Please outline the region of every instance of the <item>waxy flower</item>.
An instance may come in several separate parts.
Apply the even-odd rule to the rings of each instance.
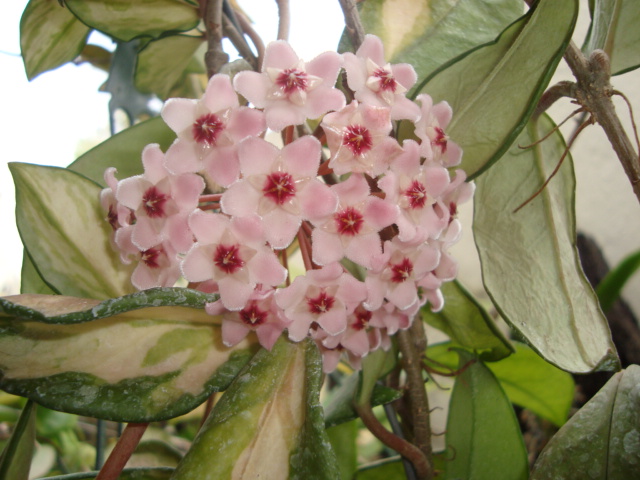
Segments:
[[[444,101],[434,105],[431,97],[426,94],[421,94],[417,98],[421,103],[421,117],[415,124],[415,133],[421,140],[421,155],[430,161],[437,161],[446,167],[451,167],[459,164],[462,157],[462,150],[457,144],[450,140],[445,130],[452,118],[452,110],[448,103]]]
[[[189,251],[183,261],[182,270],[184,277],[191,282],[200,282],[212,280],[218,284],[222,304],[229,310],[242,310],[251,296],[257,284],[276,286],[284,282],[288,272],[279,262],[273,251],[266,247],[264,233],[260,219],[256,215],[231,219],[223,214],[211,213],[196,209],[189,218],[189,225],[197,241]]]
[[[322,124],[332,156],[329,165],[336,174],[340,175],[352,172],[368,174],[372,176],[377,176],[384,172],[395,158],[403,151],[395,139],[389,136],[392,127],[388,109],[353,102],[340,111],[325,115]]]
[[[243,216],[257,213],[264,220],[266,239],[273,248],[280,249],[287,247],[295,237],[303,220],[320,221],[334,212],[337,206],[337,196],[329,187],[316,178],[320,161],[321,149],[320,141],[311,136],[305,136],[287,145],[281,150],[270,143],[258,138],[247,138],[238,147],[242,179],[230,186],[222,196],[221,207],[224,213],[235,216]]]
[[[199,100],[177,98],[168,100],[163,107],[161,114],[165,122],[177,134],[178,138],[166,153],[166,163],[169,170],[178,173],[206,171],[215,182],[226,187],[238,178],[239,170],[236,152],[237,142],[248,136],[260,135],[265,129],[264,116],[260,111],[239,105],[238,98],[227,75],[217,74],[210,79],[203,98]]]
[[[414,121],[420,117],[420,109],[415,103],[405,97],[405,93],[417,82],[417,74],[410,64],[399,64],[391,65],[385,61],[383,44],[379,38],[373,35],[366,35],[363,42],[355,54],[348,52],[343,54],[347,82],[357,100],[370,105],[389,108],[391,120],[397,120],[406,119]]]
[[[315,119],[329,111],[341,109],[345,104],[344,94],[334,87],[342,62],[341,56],[334,52],[326,52],[307,63],[301,61],[289,44],[283,41],[277,41],[269,44],[266,49],[261,73],[245,71],[238,73],[234,78],[234,85],[237,91],[256,107],[265,109],[267,127],[278,132],[288,125],[300,125],[307,119]]]

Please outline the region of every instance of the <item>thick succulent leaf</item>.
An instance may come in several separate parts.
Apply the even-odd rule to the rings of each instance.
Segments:
[[[529,145],[556,126],[545,116],[536,124],[530,124],[501,161],[479,178],[476,183],[474,222],[474,234],[480,257],[485,288],[505,320],[525,337],[530,345],[548,361],[565,370],[577,373],[616,369],[618,362],[606,320],[599,307],[595,294],[582,272],[576,247],[574,199],[575,183],[572,160],[568,154],[558,172],[541,193],[517,213],[513,211],[529,198],[551,174],[565,149],[564,141],[559,133],[555,133],[543,142],[526,150],[520,149],[518,145]]]
[[[190,64],[193,56],[200,46],[204,45],[204,37],[177,35],[160,39],[147,44],[138,56],[135,74],[135,85],[140,92],[157,94],[161,98],[167,98],[170,92],[177,82],[182,78],[185,71]]]
[[[471,179],[486,169],[502,156],[525,125],[537,102],[547,85],[571,37],[578,11],[578,0],[557,1],[551,0],[540,0],[535,8],[522,18],[507,28],[496,41],[486,45],[451,63],[446,65],[431,78],[426,80],[419,90],[432,96],[435,103],[445,99],[452,107],[454,114],[446,133],[465,150],[461,166]]]
[[[109,242],[111,228],[99,203],[100,187],[86,178],[66,169],[10,162],[9,166],[14,179],[16,191],[16,222],[23,244],[41,277],[53,290],[65,295],[101,299],[117,297],[134,291],[130,281],[132,266],[124,266]]]
[[[36,433],[36,404],[30,401],[25,406],[15,426],[11,436],[0,457],[0,478],[4,479],[21,480],[28,480],[30,471],[31,461],[35,449]]]
[[[620,295],[623,288],[628,280],[637,272],[640,267],[640,251],[637,251],[622,260],[617,266],[607,273],[607,274],[597,286],[596,291],[603,311],[608,311],[613,305]]]
[[[333,450],[336,454],[340,475],[339,479],[344,480],[352,480],[358,466],[358,448],[356,443],[358,435],[358,424],[354,421],[350,421],[327,429],[327,434]]]
[[[570,419],[551,439],[536,462],[531,476],[532,480],[568,478],[587,478],[597,480],[637,479],[640,468],[640,366],[631,365],[624,371],[616,373],[599,392]]]
[[[84,154],[71,164],[68,168],[87,177],[102,186],[106,186],[104,179],[104,173],[107,168],[113,167],[118,170],[118,178],[122,179],[143,173],[141,158],[142,151],[147,144],[158,143],[164,152],[175,139],[176,135],[164,122],[161,117],[156,117],[135,125],[111,137]]]
[[[118,478],[120,480],[169,480],[174,470],[173,468],[167,467],[155,467],[153,468],[127,468],[122,471]],[[79,473],[48,477],[47,480],[94,480],[100,472],[83,472]]]
[[[3,298],[0,303],[0,387],[5,391],[30,398],[49,408],[66,412],[118,421],[146,422],[174,417],[186,413],[201,403],[214,391],[224,390],[252,355],[255,343],[251,337],[231,349],[222,344],[219,318],[207,315],[203,310],[190,307],[205,300],[201,293],[186,291],[181,297],[178,289],[156,289],[145,299],[145,292],[105,302],[64,296],[25,295]],[[153,307],[159,303],[185,305]]]
[[[612,75],[620,74],[636,68],[640,65],[640,50],[637,46],[640,42],[640,31],[637,27],[640,17],[640,3],[636,0],[596,0],[589,32],[582,49],[587,56],[597,49],[603,49],[610,58]]]
[[[500,472],[501,478],[524,479],[528,478],[528,465],[527,454],[516,416],[508,399],[493,374],[478,360],[463,371],[456,379],[450,403],[446,435],[446,443],[450,448],[451,460],[445,464],[445,478],[492,480],[496,478],[496,472]],[[460,363],[461,367],[474,358],[471,354],[460,350]]]
[[[449,60],[481,44],[494,40],[499,33],[523,13],[523,3],[517,0],[435,0],[420,2],[413,0],[369,0],[359,4],[360,15],[366,32],[379,36],[384,43],[387,60],[392,63],[409,63],[414,66],[419,79],[423,79]]]
[[[51,295],[59,293],[55,291],[48,285],[44,281],[33,264],[26,251],[23,250],[23,257],[20,280],[21,279],[20,293],[28,293],[47,294]]]
[[[334,480],[339,477],[336,457],[332,450],[325,430],[322,409],[318,400],[322,379],[322,366],[317,347],[309,340],[295,345],[281,338],[270,352],[262,349],[240,374],[214,408],[185,457],[176,470],[172,480],[212,480],[238,478],[294,478]]]
[[[387,351],[378,349],[365,357],[362,362],[362,369],[358,372],[359,384],[355,399],[355,403],[359,405],[366,405],[371,404],[370,402],[379,379],[390,372],[395,366],[397,359],[397,353],[394,348]]]
[[[510,355],[515,349],[495,324],[487,312],[477,301],[458,281],[443,284],[441,289],[445,298],[445,306],[440,312],[436,313],[427,308],[423,308],[421,312],[423,320],[432,326],[446,333],[455,344],[474,351],[486,360],[495,361]]]
[[[354,403],[361,379],[361,372],[356,372],[345,379],[341,385],[333,392],[325,408],[325,420],[327,428],[332,427],[359,417],[354,408]],[[374,383],[369,401],[372,407],[389,403],[402,397],[402,392],[376,383]]]
[[[199,24],[198,9],[176,0],[138,0],[133,2],[129,0],[65,0],[65,4],[74,15],[87,25],[121,41],[128,41],[140,37],[150,37],[155,38],[193,29]]]
[[[82,50],[86,42],[90,29],[57,2],[49,0],[30,0],[22,15],[20,23],[20,32],[21,54],[24,62],[27,78],[31,80],[43,72],[54,69],[76,58]]]

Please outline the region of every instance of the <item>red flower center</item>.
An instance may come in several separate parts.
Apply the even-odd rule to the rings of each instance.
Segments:
[[[335,298],[329,295],[325,291],[321,291],[317,297],[313,298],[307,298],[307,304],[310,312],[314,314],[321,314],[326,312],[330,310],[335,302]]]
[[[290,174],[283,172],[272,172],[267,178],[263,190],[264,195],[269,198],[278,205],[281,205],[294,196],[296,191],[294,181]]]
[[[389,72],[382,68],[378,68],[377,70],[373,72],[372,76],[380,79],[380,86],[381,90],[395,92],[397,87],[397,83],[393,76],[391,72]]]
[[[345,131],[343,137],[343,145],[345,145],[351,150],[354,155],[361,155],[372,149],[372,135],[366,127],[359,125],[350,125],[345,128]]]
[[[118,217],[116,211],[116,210],[113,205],[110,205],[108,210],[107,219],[109,223],[114,231],[118,229]]]
[[[208,113],[198,118],[194,123],[192,129],[194,140],[198,143],[203,143],[207,145],[215,145],[220,134],[224,130],[225,126],[224,122],[219,117],[212,113]]]
[[[395,283],[401,283],[407,280],[411,276],[413,269],[413,264],[409,259],[405,257],[400,263],[390,265],[392,274],[391,281]]]
[[[369,311],[359,306],[354,312],[356,318],[352,325],[351,325],[353,329],[358,331],[367,328],[372,316],[372,312]]]
[[[150,268],[160,268],[160,257],[165,251],[161,248],[156,248],[154,247],[141,252],[141,260],[144,264]]]
[[[169,198],[169,197],[160,191],[154,186],[152,186],[143,194],[142,203],[143,208],[148,217],[153,218],[158,218],[166,216],[165,205]]]
[[[446,153],[447,147],[448,137],[445,133],[443,129],[439,127],[434,127],[435,133],[436,133],[435,137],[432,141],[432,145],[439,147],[441,149],[442,153]]]
[[[362,214],[358,210],[353,207],[348,207],[340,212],[335,214],[334,218],[337,226],[338,234],[354,236],[359,233],[364,222]]]
[[[219,244],[214,255],[214,264],[226,274],[233,274],[244,266],[245,263],[240,256],[239,251],[239,246],[237,245],[227,246]]]
[[[260,310],[254,302],[252,304],[239,312],[240,318],[245,324],[251,327],[258,326],[266,322],[268,316],[267,312]]]
[[[416,180],[414,180],[411,185],[404,193],[405,197],[407,197],[409,204],[412,209],[416,209],[423,208],[426,202],[427,197],[426,190],[423,184],[422,184]]]
[[[280,73],[276,79],[275,83],[282,89],[284,93],[288,95],[297,91],[305,91],[308,86],[308,78],[305,72],[295,69],[286,69]]]

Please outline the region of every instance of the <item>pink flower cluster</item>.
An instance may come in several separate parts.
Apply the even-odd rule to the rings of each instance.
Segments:
[[[474,194],[461,169],[451,178],[449,168],[460,163],[462,150],[444,133],[453,113],[445,101],[434,106],[429,95],[419,95],[416,103],[404,96],[417,80],[411,65],[385,63],[382,42],[370,34],[355,54],[325,53],[308,62],[301,61],[284,40],[268,45],[262,71],[213,76],[201,100],[169,99],[162,110],[163,119],[178,137],[164,154],[157,145],[148,145],[142,153],[144,174],[118,181],[112,168],[104,174],[108,186],[100,197],[114,231],[112,240],[124,263],[138,262],[131,280],[138,289],[174,285],[182,276],[192,288],[219,294],[219,300],[206,306],[208,313],[221,316],[223,342],[232,347],[253,330],[264,347],[270,349],[285,329],[293,342],[312,337],[323,353],[325,372],[333,371],[344,352],[355,369],[370,351],[391,346],[389,335],[409,327],[421,307],[428,303],[433,311],[443,307],[440,285],[456,276],[456,263],[447,250],[459,239],[461,228],[456,216],[456,207]],[[401,146],[394,137],[394,122],[412,122],[418,141],[405,140]],[[282,148],[264,139],[267,129],[282,133]],[[350,103],[334,84],[344,69]],[[316,134],[304,134],[308,119],[322,119]],[[306,272],[291,278],[297,260]],[[240,105],[239,94],[252,106]]]

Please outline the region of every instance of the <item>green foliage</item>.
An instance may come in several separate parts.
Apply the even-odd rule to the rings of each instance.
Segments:
[[[597,285],[596,291],[602,309],[605,313],[610,309],[618,298],[627,281],[635,274],[640,266],[640,250],[625,258],[603,278],[601,282]]]
[[[16,480],[28,480],[29,476],[30,466],[35,444],[36,422],[36,403],[29,401],[24,408],[15,426],[14,430],[8,443],[0,456],[0,478]]]

